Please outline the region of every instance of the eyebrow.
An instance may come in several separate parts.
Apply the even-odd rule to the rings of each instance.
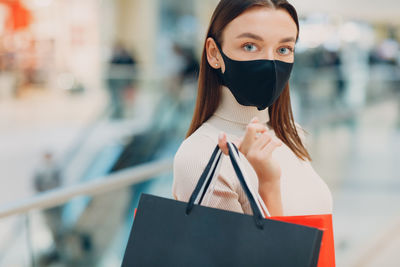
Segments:
[[[237,36],[236,38],[249,38],[261,41],[264,41],[264,39],[260,36],[253,33],[247,32],[246,32]],[[280,40],[280,43],[290,42],[294,42],[296,41],[295,38],[291,37],[287,37]]]
[[[295,42],[296,41],[295,38],[291,37],[287,37],[282,39],[281,38],[280,43],[291,42]]]
[[[249,38],[261,41],[263,41],[263,38],[258,35],[248,32],[244,32],[246,33],[243,33],[237,36],[236,38]]]

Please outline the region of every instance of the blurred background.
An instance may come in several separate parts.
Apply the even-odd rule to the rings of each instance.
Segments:
[[[189,126],[195,102],[199,59],[210,17],[218,0],[0,0],[0,266],[120,266],[140,193],[145,192],[171,198],[172,174],[172,159]],[[330,187],[334,201],[334,228],[337,266],[399,266],[400,236],[400,138],[400,2],[392,0],[370,1],[333,1],[297,0],[292,2],[297,8],[301,21],[300,39],[297,45],[295,65],[291,81],[291,94],[295,120],[309,132],[307,143],[315,169]]]

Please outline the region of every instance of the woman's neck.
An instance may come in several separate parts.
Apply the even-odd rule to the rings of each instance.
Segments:
[[[221,99],[219,105],[217,109],[214,113],[214,115],[222,119],[240,124],[247,125],[255,116],[258,117],[260,123],[265,124],[269,121],[269,117],[268,108],[263,110],[259,110],[254,106],[246,106],[239,104],[231,92],[226,86],[221,86]]]

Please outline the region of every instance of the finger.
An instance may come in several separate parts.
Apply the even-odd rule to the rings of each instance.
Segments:
[[[280,139],[276,138],[276,141],[278,145],[278,147],[283,145],[283,143]]]
[[[250,122],[251,123],[258,123],[259,121],[258,117],[256,115],[255,118],[254,116]]]
[[[226,134],[222,132],[219,134],[218,141],[218,145],[219,147],[225,155],[229,155],[229,152],[226,140]]]
[[[259,136],[256,141],[253,142],[252,149],[261,150],[273,140],[271,135],[267,132],[265,132]]]
[[[283,143],[280,139],[275,136],[273,136],[273,141],[276,142],[278,146],[281,146]]]
[[[253,118],[250,122],[252,124],[256,124],[260,126],[260,127],[264,127],[266,126],[260,123],[259,124],[259,120],[257,116],[256,116],[254,117]],[[258,133],[259,133],[257,130],[256,137]],[[268,130],[267,127],[266,130]]]
[[[258,133],[262,133],[267,131],[267,127],[266,126],[259,123],[251,123],[246,126],[246,130],[245,135],[241,144],[242,153],[246,154],[248,150],[251,146],[254,141],[256,140],[257,136]]]
[[[271,155],[274,150],[278,147],[282,145],[282,141],[278,140],[273,140],[262,149],[262,153],[264,153],[264,155],[269,156]]]

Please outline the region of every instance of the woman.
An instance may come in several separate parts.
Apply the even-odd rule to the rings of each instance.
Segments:
[[[246,177],[252,187],[258,191],[272,216],[327,214],[332,213],[332,197],[329,189],[310,164],[311,159],[304,144],[305,136],[300,126],[294,122],[290,102],[289,86],[288,82],[294,60],[294,48],[298,38],[299,26],[296,10],[285,0],[221,0],[213,14],[202,54],[196,107],[187,137],[180,146],[174,158],[174,171],[173,195],[176,200],[187,202],[217,143],[224,153],[224,158],[218,177],[206,195],[202,205],[248,214],[252,213],[250,206],[228,158],[226,141],[232,141],[239,147]]]

